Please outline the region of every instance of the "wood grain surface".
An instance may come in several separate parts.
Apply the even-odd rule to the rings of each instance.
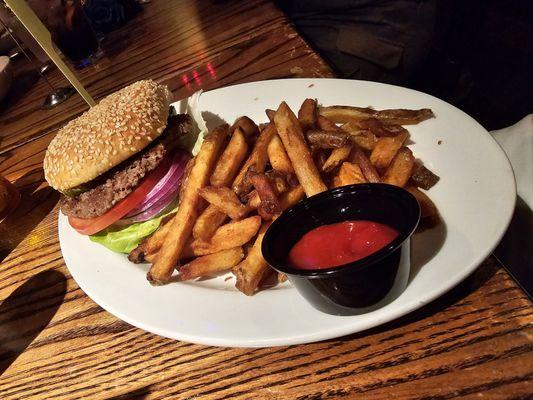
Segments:
[[[81,291],[70,275],[60,254],[57,232],[57,194],[44,183],[42,169],[43,154],[57,126],[83,110],[80,99],[73,98],[59,111],[47,115],[35,109],[37,100],[21,98],[21,110],[9,110],[9,134],[2,128],[3,141],[0,145],[0,172],[16,183],[24,196],[18,210],[0,223],[0,399],[302,399],[370,398],[375,399],[453,399],[457,398],[526,399],[533,397],[533,315],[530,301],[491,255],[470,278],[435,302],[399,320],[365,332],[314,344],[260,349],[233,349],[205,346],[170,340],[139,330],[105,312]],[[153,1],[142,15],[126,28],[148,35],[131,42],[124,51],[101,61],[102,66],[81,72],[92,93],[101,96],[125,84],[144,77],[152,77],[169,83],[177,99],[196,89],[194,78],[187,85],[182,77],[197,72],[205,89],[260,79],[299,76],[332,76],[327,66],[314,54],[270,2],[257,1],[243,2],[173,2]],[[209,60],[217,78],[199,68]],[[190,15],[205,22],[200,30]]]

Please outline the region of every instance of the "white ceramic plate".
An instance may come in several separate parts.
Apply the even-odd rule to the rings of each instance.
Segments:
[[[200,282],[179,283],[153,288],[146,280],[147,266],[130,264],[125,256],[114,253],[78,234],[69,226],[64,216],[59,216],[59,236],[64,259],[72,275],[82,289],[98,304],[119,318],[142,329],[167,337],[191,342],[221,346],[256,347],[299,344],[332,338],[364,330],[397,318],[422,306],[444,293],[469,275],[487,256],[499,241],[509,222],[515,203],[515,185],[512,170],[504,153],[483,127],[458,109],[434,97],[408,89],[370,82],[326,79],[295,79],[266,81],[232,86],[205,93],[200,98],[200,108],[231,122],[240,115],[247,115],[257,122],[266,122],[265,108],[275,108],[284,99],[295,111],[306,97],[316,98],[324,105],[343,105],[372,106],[378,109],[391,108],[431,108],[437,117],[410,128],[413,153],[442,178],[428,193],[439,209],[445,224],[439,227],[414,236],[412,243],[412,268],[407,288],[397,299],[380,309],[363,315],[344,317],[327,315],[315,310],[288,284],[247,297],[234,289],[234,278],[227,281],[222,277]]]

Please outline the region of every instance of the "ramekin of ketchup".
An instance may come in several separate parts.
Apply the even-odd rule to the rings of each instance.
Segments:
[[[385,184],[360,184],[346,186],[326,191],[306,199],[285,212],[271,224],[262,241],[262,253],[267,262],[275,269],[286,274],[290,282],[309,303],[320,311],[337,315],[352,315],[370,311],[395,299],[405,289],[409,272],[409,238],[417,227],[420,217],[420,209],[417,201],[410,193],[401,188]]]

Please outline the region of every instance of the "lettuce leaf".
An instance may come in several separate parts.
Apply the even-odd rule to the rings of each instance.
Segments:
[[[156,217],[147,221],[132,224],[124,227],[118,226],[112,226],[100,232],[89,236],[90,240],[100,244],[115,252],[124,253],[128,253],[136,247],[140,243],[142,239],[152,234],[160,225],[163,218],[169,214],[176,211],[178,207],[173,207],[167,212],[163,213]]]

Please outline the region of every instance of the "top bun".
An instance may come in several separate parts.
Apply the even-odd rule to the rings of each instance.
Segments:
[[[60,129],[48,147],[44,160],[44,168],[45,178],[52,187],[62,192],[91,181],[140,151],[162,134],[167,124],[171,94],[167,87],[150,80],[143,80],[132,84],[104,98],[95,106]]]

